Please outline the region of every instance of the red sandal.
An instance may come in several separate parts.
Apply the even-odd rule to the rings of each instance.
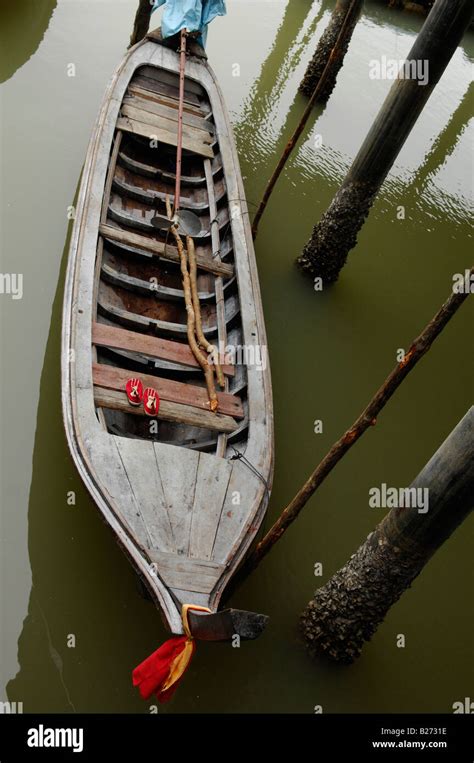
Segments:
[[[143,397],[143,385],[141,381],[137,378],[132,378],[127,381],[126,386],[126,392],[129,403],[134,406],[138,406],[141,404]]]
[[[160,399],[158,393],[155,389],[149,387],[144,390],[143,394],[143,398],[144,410],[147,415],[153,417],[157,415],[159,410],[160,404]]]

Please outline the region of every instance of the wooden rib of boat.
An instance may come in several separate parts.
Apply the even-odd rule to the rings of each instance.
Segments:
[[[236,150],[222,94],[205,56],[189,55],[186,66],[182,175],[180,207],[199,215],[202,227],[195,240],[204,335],[213,343],[236,348],[236,355],[224,365],[225,389],[218,392],[218,412],[210,411],[203,375],[187,343],[185,309],[178,254],[171,236],[150,224],[157,211],[164,214],[166,194],[173,195],[175,180],[179,55],[161,44],[153,33],[127,53],[108,87],[88,150],[80,190],[68,265],[63,315],[62,376],[63,413],[69,447],[78,470],[94,500],[159,607],[172,634],[182,634],[181,607],[183,603],[207,606],[213,614],[192,618],[197,637],[214,638],[231,635],[240,617],[228,614],[219,621],[219,604],[224,590],[254,540],[266,511],[273,472],[273,416],[269,367],[250,362],[253,350],[267,346],[250,226]],[[133,375],[158,390],[162,401],[156,421],[129,405],[125,392],[125,381]]]

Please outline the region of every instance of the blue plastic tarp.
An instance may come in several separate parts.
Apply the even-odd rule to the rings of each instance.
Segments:
[[[200,32],[200,43],[204,45],[207,37],[207,25],[217,16],[222,16],[226,14],[226,8],[224,0],[154,0],[154,10],[164,5],[164,10],[162,20],[162,33],[165,38],[170,37],[178,33],[184,28],[191,32]]]

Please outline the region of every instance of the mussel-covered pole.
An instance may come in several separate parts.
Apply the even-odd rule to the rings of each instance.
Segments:
[[[347,15],[349,15],[349,20],[344,26],[344,31],[339,43],[336,54],[331,58],[331,68],[317,97],[317,101],[325,103],[328,99],[335,85],[337,76],[342,65],[355,27],[363,5],[363,0],[338,0],[328,25],[320,39],[313,57],[309,63],[303,79],[300,84],[299,89],[305,96],[311,96],[319,80],[334,47]]]
[[[474,407],[471,407],[411,485],[410,490],[424,496],[423,508],[409,507],[392,509],[343,568],[318,590],[303,612],[300,623],[304,640],[312,656],[324,655],[335,661],[348,664],[358,657],[365,641],[370,639],[390,608],[420,573],[433,555],[474,508]]]
[[[154,4],[153,0],[139,0],[139,4],[134,21],[134,26],[130,41],[130,48],[144,38],[148,31],[150,23],[150,20]]]
[[[429,97],[454,53],[473,14],[473,0],[436,0],[408,56],[404,66],[387,97],[348,173],[340,188],[320,222],[314,227],[312,235],[298,260],[299,265],[313,276],[320,276],[325,284],[336,281],[351,249],[355,246],[358,234],[368,214],[377,193]]]

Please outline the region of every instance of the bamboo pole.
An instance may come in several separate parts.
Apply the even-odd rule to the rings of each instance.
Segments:
[[[129,47],[131,47],[145,37],[149,29],[151,16],[153,9],[153,0],[139,0],[139,3],[134,22],[134,25],[130,41]]]
[[[326,77],[324,86],[320,88],[317,101],[325,103],[335,87],[337,76],[342,66],[350,43],[351,37],[360,15],[364,0],[356,0],[354,9],[352,0],[337,0],[329,23],[319,41],[315,52],[307,68],[299,87],[299,91],[310,98],[321,76],[332,50],[336,45],[340,31],[348,14],[350,13],[349,23],[345,25],[345,32],[337,47],[337,53],[332,59],[332,66]]]
[[[239,583],[253,571],[295,520],[308,501],[341,459],[370,427],[376,424],[376,418],[405,378],[429,349],[435,340],[468,296],[469,290],[459,293],[452,293],[418,337],[414,340],[404,358],[393,370],[378,390],[368,405],[346,433],[334,444],[297,493],[265,536],[257,545],[242,567],[238,577]],[[474,265],[469,271],[471,279],[474,275]]]
[[[418,576],[433,555],[472,511],[474,503],[474,408],[472,406],[413,482],[401,501],[405,505],[392,508],[354,555],[325,585],[318,589],[301,616],[300,629],[311,656],[324,655],[337,662],[350,664],[359,656],[364,643],[371,638],[391,607]],[[423,506],[422,510],[415,500],[420,495]]]
[[[406,64],[393,85],[347,175],[322,219],[314,228],[312,235],[297,261],[300,267],[314,277],[321,277],[326,285],[336,281],[351,249],[356,245],[358,235],[380,188],[424,107],[460,42],[473,14],[472,0],[436,0],[407,58],[423,68],[429,74],[425,84],[420,84],[421,77],[414,79]]]
[[[254,239],[256,238],[260,221],[265,210],[273,190],[289,157],[302,133],[311,114],[313,107],[321,92],[331,71],[334,60],[336,60],[339,54],[339,48],[346,32],[347,28],[351,22],[356,8],[358,4],[358,0],[352,0],[351,4],[340,30],[335,44],[329,56],[320,78],[297,126],[286,146],[282,155],[265,189],[263,196],[252,224],[252,234]]]

